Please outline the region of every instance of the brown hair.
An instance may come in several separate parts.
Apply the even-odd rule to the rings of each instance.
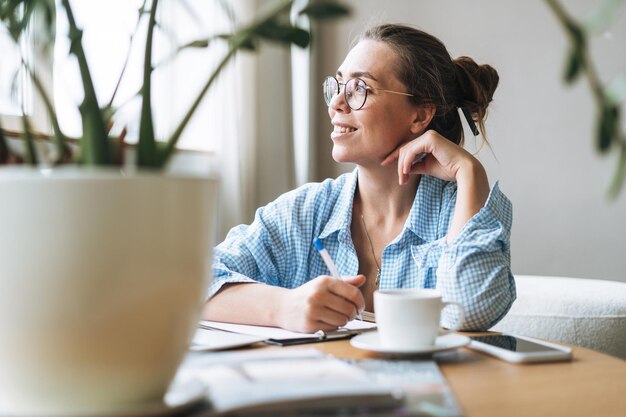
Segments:
[[[385,24],[367,29],[358,40],[371,40],[383,42],[388,45],[396,52],[399,62],[396,75],[414,97],[409,98],[417,104],[435,104],[436,113],[428,128],[435,130],[445,137],[457,144],[463,144],[463,131],[458,109],[462,109],[475,135],[479,134],[476,124],[486,143],[484,121],[486,117],[487,108],[492,99],[499,80],[496,70],[488,65],[479,65],[471,58],[462,56],[453,60],[443,43],[435,37],[413,27],[395,24]]]

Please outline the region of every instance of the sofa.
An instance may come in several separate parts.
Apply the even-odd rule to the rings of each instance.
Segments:
[[[516,275],[517,298],[507,315],[491,330],[576,345],[612,355],[626,360],[626,283],[592,279],[540,276]]]

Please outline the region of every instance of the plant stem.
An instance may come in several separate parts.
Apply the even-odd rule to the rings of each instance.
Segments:
[[[164,150],[161,160],[162,160],[164,164],[173,152],[177,143],[181,136],[183,131],[203,99],[205,94],[226,65],[237,51],[237,47],[231,47],[227,53],[211,75],[192,105],[168,141]]]
[[[139,139],[137,150],[137,162],[139,166],[154,167],[158,167],[160,162],[155,139],[151,105],[151,86],[152,64],[152,48],[154,29],[156,21],[156,15],[158,0],[153,0],[150,13],[146,43],[143,74],[142,98]]]
[[[10,154],[10,150],[7,142],[5,138],[2,126],[1,117],[0,120],[0,165],[8,162]]]
[[[70,52],[76,56],[79,66],[83,86],[84,96],[82,103],[78,106],[82,117],[83,136],[81,142],[81,153],[80,158],[82,163],[89,165],[109,165],[114,163],[113,157],[107,135],[106,126],[98,102],[93,82],[90,73],[85,53],[82,44],[82,31],[77,27],[69,1],[70,0],[61,0],[66,12],[69,25]]]
[[[24,139],[25,143],[25,158],[25,162],[34,166],[38,165],[38,158],[36,149],[34,143],[34,139],[32,135],[31,130],[29,119],[27,115],[24,113],[22,114],[23,130],[22,135]]]
[[[142,5],[139,10],[139,15],[134,29],[129,41],[129,46],[122,69],[111,97],[106,107],[112,108],[114,100],[118,91],[127,68],[130,58],[134,38],[137,32],[144,13],[147,0],[144,0]]]
[[[610,186],[608,194],[610,199],[616,199],[623,187],[626,176],[626,135],[622,134],[620,140],[620,151],[617,168]]]
[[[246,43],[257,28],[265,24],[270,20],[275,19],[277,15],[287,10],[291,7],[293,0],[281,0],[259,18],[254,21],[248,26],[236,31],[230,38],[233,43],[231,44],[228,52],[213,72],[174,132],[171,136],[162,152],[161,162],[165,164],[174,151],[176,145],[183,131],[203,99],[209,88],[226,65],[242,45]]]
[[[585,74],[596,105],[600,112],[607,111],[606,107],[609,100],[589,53],[588,47],[586,41],[581,45],[579,45],[582,62],[582,69]],[[616,198],[623,186],[626,175],[626,135],[622,132],[616,132],[612,138],[613,143],[620,146],[619,150],[618,163],[615,175],[609,188],[609,198]],[[568,36],[572,44],[576,46],[577,41],[571,28],[577,28],[581,31],[583,30],[566,12],[558,0],[545,0],[565,29]]]
[[[58,118],[51,100],[48,94],[40,80],[27,62],[22,58],[22,62],[35,86],[43,101],[49,115],[52,125],[54,133],[55,143],[58,155],[56,163],[60,163],[67,162],[71,157],[71,152],[66,143],[66,138],[61,129]]]

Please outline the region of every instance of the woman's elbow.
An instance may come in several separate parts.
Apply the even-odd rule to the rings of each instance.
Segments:
[[[516,298],[515,286],[508,291],[503,291],[487,300],[465,307],[465,317],[460,330],[467,331],[486,331],[495,325],[507,314]]]

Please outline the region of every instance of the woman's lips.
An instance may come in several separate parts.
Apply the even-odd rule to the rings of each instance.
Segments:
[[[331,134],[331,139],[336,139],[345,136],[347,136],[357,131],[358,129],[351,126],[345,124],[341,124],[337,123],[338,124],[333,124],[333,131]]]
[[[335,125],[334,128],[333,132],[336,133],[350,133],[355,131],[358,129],[349,126]]]

